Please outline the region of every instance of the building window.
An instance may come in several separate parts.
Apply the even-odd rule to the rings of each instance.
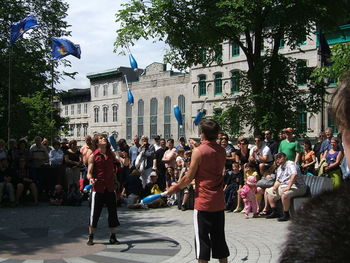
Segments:
[[[87,131],[88,125],[86,124],[84,125],[83,126],[83,135],[84,137],[87,136],[88,132]]]
[[[108,107],[103,107],[103,122],[107,122],[108,120]]]
[[[113,116],[113,122],[117,122],[117,113],[118,107],[117,106],[113,106],[112,108]]]
[[[298,118],[297,129],[299,134],[303,134],[307,132],[307,113],[305,105],[301,105],[297,107]]]
[[[167,96],[164,101],[164,138],[167,139],[171,137],[171,98]]]
[[[215,77],[214,76],[215,90],[215,94],[222,94],[222,74],[220,73],[218,73],[214,75]]]
[[[301,86],[306,85],[307,81],[307,62],[306,60],[297,60],[296,71],[296,79],[297,85]]]
[[[81,124],[77,124],[77,137],[81,137]]]
[[[94,97],[98,97],[99,88],[100,87],[96,86],[94,88]]]
[[[97,107],[95,108],[94,109],[94,122],[97,123],[99,122],[99,108]]]
[[[239,92],[240,88],[240,72],[238,71],[235,71],[231,72],[231,93],[235,93]]]
[[[104,85],[103,88],[103,96],[107,96],[108,94],[108,85]]]
[[[78,104],[77,107],[77,114],[79,114],[80,116],[81,112],[81,104]]]
[[[131,140],[132,136],[132,107],[128,101],[126,104],[126,139]]]
[[[327,127],[332,128],[333,132],[334,135],[335,133],[335,136],[338,132],[337,127],[334,121],[333,112],[332,108],[328,108],[327,111],[327,121],[328,119],[327,124],[328,124]]]
[[[200,76],[199,77],[199,96],[205,96],[206,94],[206,76],[204,75]]]
[[[144,102],[141,98],[138,102],[138,129],[137,133],[139,137],[143,136],[144,134]]]
[[[88,107],[88,104],[86,104],[88,103],[84,104],[84,114],[88,114],[87,113],[88,109],[87,111]]]
[[[178,98],[178,105],[182,114],[182,118],[183,122],[182,127],[181,129],[179,124],[178,126],[178,138],[183,137],[185,137],[185,106],[185,97],[182,95],[181,94]]]
[[[232,43],[231,45],[231,49],[232,57],[235,57],[240,55],[240,49],[238,44],[236,43]]]
[[[156,98],[152,98],[150,102],[150,138],[154,138],[157,134],[157,114],[158,102]]]
[[[71,105],[71,115],[74,115],[74,105]]]
[[[118,83],[113,83],[112,87],[113,91],[112,90],[113,95],[116,95],[118,92]]]
[[[65,114],[67,117],[68,113],[68,105],[66,105],[65,108]]]

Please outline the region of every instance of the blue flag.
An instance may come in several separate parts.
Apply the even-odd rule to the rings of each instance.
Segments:
[[[30,29],[34,27],[38,26],[37,19],[35,16],[28,16],[18,22],[12,24],[11,27],[10,45],[12,45],[26,32]]]
[[[52,57],[56,59],[59,59],[64,57],[68,55],[72,55],[80,59],[81,54],[81,50],[79,45],[77,45],[70,41],[65,39],[59,38],[52,38]]]

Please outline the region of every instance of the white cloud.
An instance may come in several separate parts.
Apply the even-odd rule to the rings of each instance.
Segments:
[[[116,36],[117,24],[115,21],[115,14],[120,7],[120,3],[126,1],[98,0],[69,0],[65,1],[70,5],[68,12],[67,20],[71,27],[72,35],[69,39],[75,43],[80,45],[82,54],[80,60],[72,56],[66,57],[72,62],[72,67],[64,70],[71,72],[78,72],[74,80],[67,78],[57,85],[58,89],[89,88],[89,82],[86,76],[88,73],[102,71],[109,69],[116,68],[120,66],[130,66],[129,61],[127,56],[121,56],[113,52],[113,46]],[[165,51],[165,43],[154,43],[151,41],[141,40],[136,42],[134,47],[131,47],[131,51],[137,62],[139,67],[142,69],[153,62],[162,62]],[[63,70],[61,67],[59,70]]]

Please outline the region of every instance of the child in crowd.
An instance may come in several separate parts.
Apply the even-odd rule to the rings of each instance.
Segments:
[[[256,177],[250,175],[247,179],[246,183],[242,188],[240,193],[244,203],[244,210],[246,218],[247,219],[249,219],[249,213],[253,211],[253,218],[256,218],[258,215],[258,205],[256,196],[257,190],[256,181]]]
[[[249,162],[245,165],[244,172],[244,179],[241,183],[237,192],[237,206],[235,210],[232,212],[237,213],[238,213],[242,211],[241,204],[241,192],[243,185],[247,182],[247,178],[250,176],[252,176],[256,178],[257,181],[258,179],[258,174],[256,170],[256,167],[254,163]]]
[[[131,209],[139,208],[140,207],[140,203],[138,203],[139,199],[143,196],[143,191],[142,182],[140,178],[141,174],[139,170],[138,169],[134,169],[127,177],[124,186],[124,188],[122,192],[122,196],[124,196],[128,199],[126,199],[127,207]]]
[[[229,212],[233,212],[234,198],[239,187],[243,181],[243,174],[240,168],[240,164],[237,162],[233,162],[232,165],[232,170],[227,170],[224,179],[224,184],[225,202],[226,208]]]
[[[71,184],[68,191],[66,202],[67,205],[74,206],[80,206],[82,201],[82,196],[77,184]]]
[[[15,197],[14,188],[12,182],[12,181],[15,177],[15,171],[11,168],[10,168],[8,164],[8,159],[4,158],[0,160],[0,205],[2,205],[3,198],[6,197],[10,202],[10,206],[15,206]]]
[[[57,184],[55,187],[54,191],[50,194],[50,198],[49,200],[51,205],[55,205],[58,206],[62,205],[65,199],[65,193],[63,189],[62,185]]]

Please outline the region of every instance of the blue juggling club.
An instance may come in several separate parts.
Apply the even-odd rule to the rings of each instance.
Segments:
[[[142,204],[147,204],[152,202],[160,198],[165,196],[167,193],[167,191],[164,192],[160,194],[157,194],[149,195],[143,199],[141,201]]]
[[[112,136],[109,136],[108,140],[110,143],[114,151],[117,151],[118,150],[118,146],[115,138],[114,135],[110,135]]]
[[[130,52],[129,54],[129,60],[131,68],[135,71],[139,70],[138,69],[138,66],[136,61],[132,54]]]
[[[183,127],[183,123],[181,110],[180,110],[179,106],[175,105],[174,106],[174,113],[175,117],[177,120],[178,124],[180,127],[181,128]]]
[[[202,119],[204,115],[204,107],[207,100],[207,98],[206,98],[203,103],[200,110],[199,111],[196,116],[194,120],[194,124],[197,126],[198,126]]]
[[[127,91],[128,101],[130,105],[133,105],[134,103],[134,98],[132,93],[129,87],[126,75],[124,75],[125,81],[127,87]]]

